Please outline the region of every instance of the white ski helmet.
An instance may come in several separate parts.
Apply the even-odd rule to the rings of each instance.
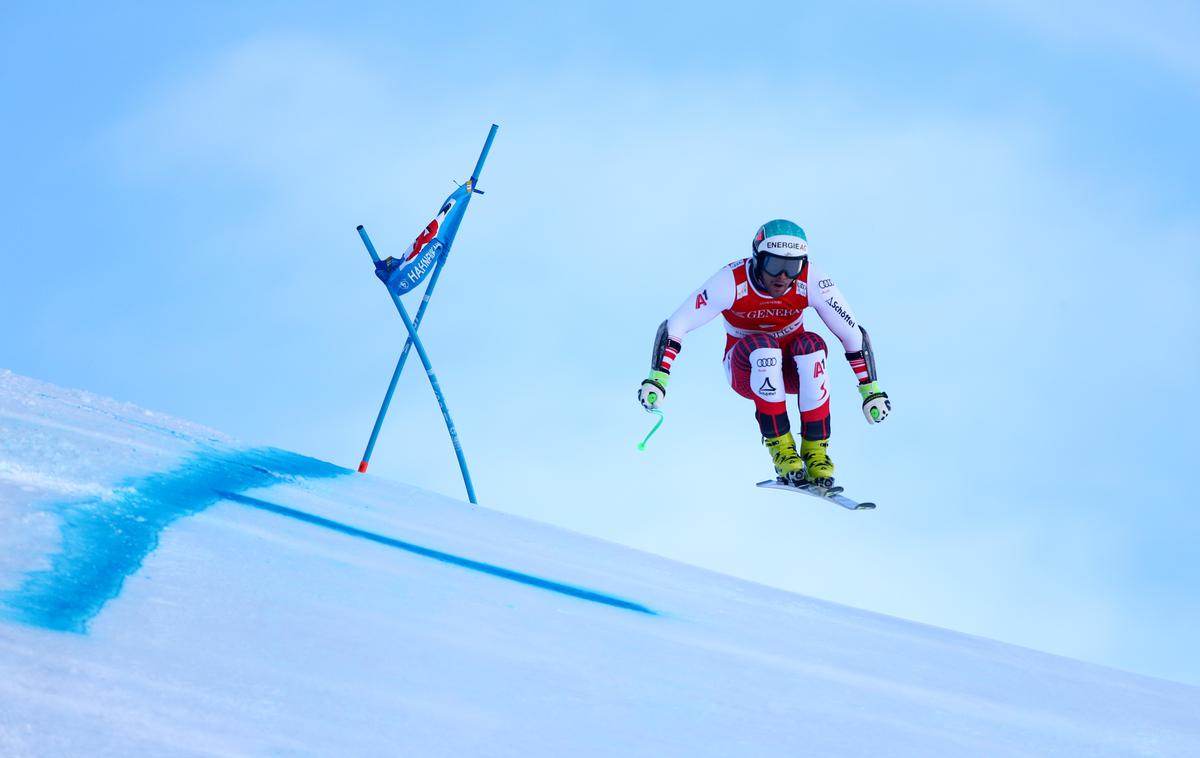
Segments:
[[[781,219],[776,219],[767,222],[759,228],[752,242],[753,260],[756,272],[767,277],[773,277],[783,273],[794,279],[798,277],[807,258],[808,246],[806,235],[803,229],[792,221]]]

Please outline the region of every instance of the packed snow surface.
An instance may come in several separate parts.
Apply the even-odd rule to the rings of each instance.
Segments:
[[[1200,755],[1200,690],[826,603],[723,576],[283,451],[243,448],[216,432],[124,404],[2,372],[0,378],[0,745],[2,756],[801,756]]]

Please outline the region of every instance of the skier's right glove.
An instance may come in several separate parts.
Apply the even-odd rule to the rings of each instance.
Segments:
[[[858,388],[863,399],[863,411],[868,423],[875,424],[882,422],[887,416],[891,409],[891,404],[887,394],[881,390],[877,381],[861,384]]]
[[[638,392],[638,398],[647,412],[658,410],[660,405],[665,398],[669,374],[659,370],[653,370],[647,379],[642,382]]]

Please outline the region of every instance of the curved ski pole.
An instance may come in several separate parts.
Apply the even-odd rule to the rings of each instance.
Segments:
[[[657,416],[658,420],[650,431],[646,436],[643,441],[639,443],[637,447],[639,451],[644,451],[646,445],[649,440],[657,431],[664,421],[664,413],[660,410],[655,409],[648,411]]]

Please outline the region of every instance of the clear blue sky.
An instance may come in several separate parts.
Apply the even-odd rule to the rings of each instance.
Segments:
[[[1200,11],[1188,4],[1055,4],[995,0],[964,9],[953,3],[855,4],[828,11],[768,3],[568,6],[137,3],[9,5],[0,24],[0,167],[0,367],[203,422],[251,443],[268,443],[356,465],[402,340],[400,324],[353,230],[362,222],[386,253],[405,247],[472,166],[491,122],[501,129],[425,329],[484,504],[806,594],[1150,674],[1200,683],[1193,631],[1200,626],[1200,515],[1189,474],[1194,450],[1190,393],[1197,384],[1200,185]],[[895,415],[876,429],[862,421],[849,367],[834,360],[834,457],[850,493],[879,501],[879,511],[857,515],[751,487],[771,472],[748,404],[724,386],[719,324],[690,336],[674,371],[666,423],[645,454],[633,449],[651,422],[634,400],[657,324],[717,267],[744,254],[756,226],[779,215],[796,220],[872,335]],[[453,495],[462,492],[438,411],[419,371],[407,373],[372,471]]]

